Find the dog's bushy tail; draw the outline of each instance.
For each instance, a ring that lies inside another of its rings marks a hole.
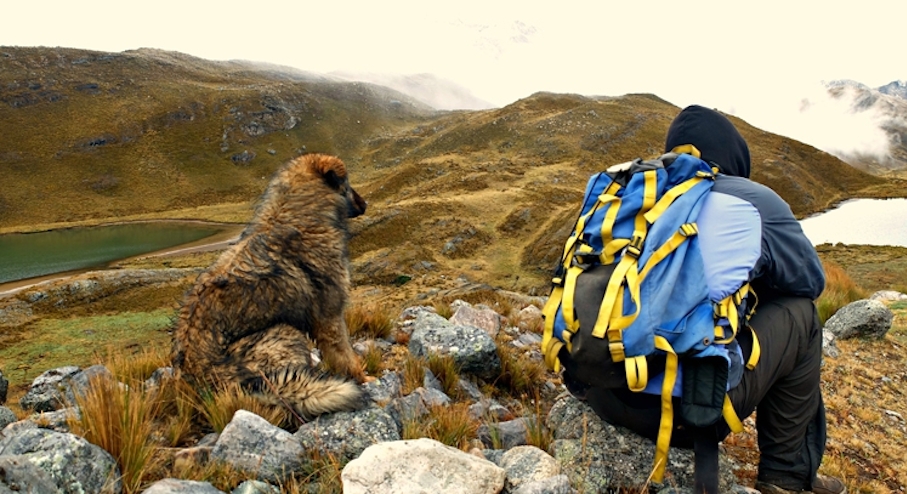
[[[288,406],[303,419],[309,420],[321,414],[357,410],[367,405],[368,394],[357,383],[332,375],[315,371],[306,367],[291,367],[260,375],[247,385],[260,400],[274,406]]]

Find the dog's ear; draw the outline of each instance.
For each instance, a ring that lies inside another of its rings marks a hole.
[[[344,163],[338,157],[327,155],[317,154],[315,155],[310,155],[310,161],[313,171],[323,176],[328,185],[336,189],[340,188],[347,178],[347,174]]]

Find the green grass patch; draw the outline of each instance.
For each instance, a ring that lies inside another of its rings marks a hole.
[[[58,319],[44,319],[27,326],[12,343],[0,349],[0,360],[3,372],[13,386],[29,383],[34,377],[47,370],[68,365],[87,366],[96,362],[97,358],[106,354],[110,349],[139,351],[148,348],[169,346],[170,338],[166,330],[170,326],[173,311],[169,309],[159,309],[148,312],[129,312],[112,315],[104,315]]]

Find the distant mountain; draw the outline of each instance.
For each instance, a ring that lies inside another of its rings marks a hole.
[[[492,108],[496,106],[474,96],[469,89],[431,74],[400,75],[390,74],[338,72],[328,74],[346,80],[367,82],[388,87],[405,94],[438,110],[482,110]]]
[[[902,99],[907,99],[907,81],[899,81],[894,81],[886,85],[879,87],[878,91],[885,94],[898,97]]]
[[[0,47],[0,228],[94,219],[113,221],[131,214],[192,210],[195,206],[251,203],[262,193],[273,170],[302,151],[339,154],[348,165],[353,185],[369,203],[368,213],[352,222],[350,253],[356,284],[393,283],[403,277],[453,280],[459,277],[519,291],[547,292],[550,268],[561,254],[589,176],[615,163],[661,154],[665,133],[679,108],[653,95],[641,94],[614,98],[538,93],[501,108],[441,112],[397,90],[369,83],[339,81],[286,68],[243,62],[212,62],[177,53],[152,50],[111,53],[55,48]],[[865,173],[812,146],[759,129],[730,116],[750,146],[754,180],[764,183],[786,199],[797,216],[818,212],[848,198],[903,193],[904,185]],[[880,100],[903,101],[874,91]]]
[[[841,157],[849,164],[875,174],[907,174],[907,82],[895,81],[875,89],[856,81],[848,80],[838,80],[827,83],[829,93],[835,98],[848,100],[853,113],[869,113],[888,137],[888,154],[883,156],[872,156],[856,154]]]

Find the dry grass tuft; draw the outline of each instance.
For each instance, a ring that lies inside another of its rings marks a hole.
[[[394,328],[394,318],[389,308],[375,304],[363,306],[358,305],[350,307],[345,313],[345,319],[348,330],[351,337],[365,337],[375,339],[384,339],[390,336]]]
[[[197,409],[206,423],[216,432],[220,433],[232,419],[236,411],[243,410],[256,414],[276,426],[286,424],[289,419],[288,412],[285,408],[269,405],[264,403],[241,388],[237,382],[221,386],[214,391],[210,390],[204,391],[198,394],[200,400],[196,403]]]
[[[426,364],[425,360],[407,353],[402,363],[402,390],[403,396],[411,393],[416,389],[424,386]]]
[[[503,392],[518,398],[538,395],[540,387],[545,383],[545,377],[547,370],[543,362],[537,361],[530,358],[521,351],[499,340],[496,345],[502,365],[502,371],[494,383],[495,392]]]
[[[84,393],[76,396],[76,404],[81,410],[80,418],[71,418],[69,422],[73,432],[109,452],[116,460],[121,472],[124,491],[128,493],[138,492],[148,474],[152,470],[154,454],[157,448],[152,439],[155,432],[153,418],[159,413],[159,402],[149,398],[140,383],[134,383],[130,386],[124,386],[114,380],[104,377],[93,377]]]
[[[460,378],[459,375],[459,367],[453,357],[448,355],[431,354],[427,360],[427,367],[440,382],[443,392],[455,400],[460,394],[458,383]]]
[[[827,261],[823,261],[826,277],[826,285],[825,289],[817,301],[817,307],[820,319],[824,323],[842,307],[854,301],[862,299],[866,297],[866,291],[859,287],[849,275],[838,265],[833,262]]]
[[[407,439],[414,439],[426,437],[436,440],[444,444],[464,450],[468,448],[471,440],[475,438],[478,427],[478,423],[469,416],[469,403],[458,403],[448,405],[430,407],[428,416],[410,418],[403,421],[403,427],[402,438]]]
[[[385,356],[383,352],[379,346],[373,343],[368,345],[367,350],[362,357],[362,360],[366,373],[372,376],[379,376],[384,369]]]
[[[544,425],[548,414],[549,410],[542,406],[542,401],[538,393],[529,405],[524,404],[524,410],[532,410],[532,414],[528,416],[526,421],[527,429],[527,443],[544,451],[549,451],[549,448],[554,439],[553,432]]]

